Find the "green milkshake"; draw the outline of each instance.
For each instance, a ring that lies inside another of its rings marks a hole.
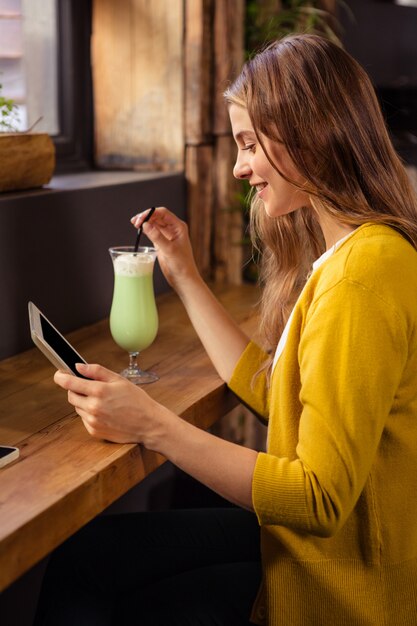
[[[158,319],[153,286],[153,271],[155,256],[153,251],[135,253],[120,253],[113,259],[114,265],[114,288],[110,319],[110,329],[115,342],[122,348],[130,353],[139,352],[151,345],[156,336],[158,328]]]

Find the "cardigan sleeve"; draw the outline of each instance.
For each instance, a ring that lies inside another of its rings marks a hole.
[[[393,303],[388,303],[367,287],[347,279],[343,279],[320,297],[308,313],[301,334],[298,355],[301,385],[299,396],[302,405],[295,458],[282,458],[270,453],[260,453],[256,463],[253,481],[253,502],[260,524],[282,525],[320,536],[332,536],[342,526],[353,509],[369,475],[387,418],[394,405],[408,350],[407,325]],[[272,405],[270,420],[279,419]]]
[[[255,342],[250,342],[242,354],[236,366],[228,385],[229,387],[241,400],[245,404],[260,417],[265,421],[268,419],[269,409],[268,397],[269,393],[265,372],[263,372],[255,377],[263,362],[267,359],[268,355]]]

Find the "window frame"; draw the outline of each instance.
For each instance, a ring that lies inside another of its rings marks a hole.
[[[57,0],[58,54],[58,114],[60,133],[52,136],[56,149],[56,173],[82,171],[93,169],[93,97],[91,63],[92,0]]]

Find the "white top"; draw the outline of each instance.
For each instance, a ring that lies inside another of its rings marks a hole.
[[[151,274],[153,273],[154,258],[151,254],[143,253],[128,253],[124,254],[122,253],[114,258],[114,271],[116,275],[121,276],[136,277]]]
[[[312,271],[297,300],[297,303],[311,276],[317,268],[321,266],[334,252],[342,243],[352,235],[356,231],[352,231],[352,232],[345,236],[339,240],[330,248],[323,253],[317,260],[313,262]],[[275,353],[272,368],[272,372],[275,367],[278,360],[284,349],[287,339],[292,319],[295,305],[288,319],[279,341]]]

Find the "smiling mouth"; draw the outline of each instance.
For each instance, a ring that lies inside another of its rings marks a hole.
[[[263,182],[265,183],[261,183],[255,186],[257,192],[259,193],[263,191],[263,190],[267,185],[267,183]]]

